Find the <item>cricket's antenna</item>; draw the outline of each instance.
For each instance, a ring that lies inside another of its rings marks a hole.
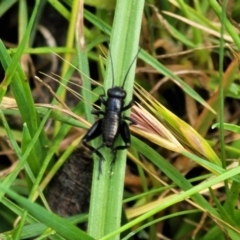
[[[139,53],[141,49],[140,46],[138,50],[138,51],[134,58],[127,71],[124,78],[123,83],[121,88],[123,89],[127,78],[129,72],[133,64],[137,58]]]
[[[114,87],[115,79],[113,65],[113,60],[111,52],[111,50],[109,42],[107,42],[107,43],[109,50],[110,61],[111,65],[112,77],[112,88]],[[103,24],[101,20],[100,19],[100,24],[101,24],[104,35],[107,36],[104,25]]]

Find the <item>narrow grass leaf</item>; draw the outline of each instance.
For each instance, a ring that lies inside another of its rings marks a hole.
[[[10,129],[4,115],[3,114],[1,108],[0,110],[0,116],[3,122],[3,124],[7,132],[9,138],[14,148],[15,152],[19,158],[19,162],[16,168],[12,171],[10,175],[9,175],[2,181],[2,185],[6,187],[4,188],[9,188],[12,184],[21,170],[29,155],[34,146],[39,138],[40,133],[41,133],[44,126],[44,125],[49,117],[50,112],[47,113],[43,119],[31,142],[28,146],[23,156],[17,144],[14,139]],[[0,193],[0,198],[1,200],[5,193],[3,191],[1,192]]]
[[[101,239],[104,240],[108,239],[113,236],[114,236],[120,232],[124,231],[142,222],[155,214],[168,207],[189,197],[193,199],[197,196],[199,196],[199,192],[216,184],[223,181],[233,177],[234,176],[240,173],[240,167],[236,167],[238,168],[232,169],[221,175],[214,178],[189,189],[172,198],[167,201],[164,202],[155,208],[155,209],[148,212],[130,222],[122,227],[116,231],[111,233]],[[201,206],[203,210],[207,212],[212,215],[215,219],[220,220],[221,220],[221,223],[225,223],[220,219],[218,214],[203,197],[202,198],[205,202],[205,204]],[[239,230],[233,227],[230,229],[235,235],[239,234]],[[207,204],[211,209],[207,208],[206,210]],[[233,238],[236,239],[238,238]]]
[[[4,0],[0,2],[0,19],[8,10],[9,9],[18,1],[16,0]]]
[[[186,191],[192,188],[193,187],[189,181],[176,170],[173,166],[154,150],[135,137],[132,137],[133,141],[133,145],[139,150],[139,152],[145,156],[151,161],[160,169],[177,185],[183,190]],[[216,214],[216,212],[214,209],[200,194],[197,194],[192,196],[194,202],[195,202],[203,208],[207,209],[210,213]]]
[[[57,214],[49,213],[47,210],[35,203],[33,203],[10,190],[3,187],[2,183],[0,186],[0,190],[7,192],[7,194],[17,202],[25,209],[34,217],[41,222],[44,223],[52,228],[59,234],[63,237],[68,240],[91,240],[94,238],[92,238],[84,232],[80,230],[75,226],[70,223],[66,220],[56,215]]]
[[[104,81],[104,85],[105,91],[113,86],[122,86],[127,71],[138,51],[139,36],[140,32],[141,20],[144,2],[143,0],[137,1],[122,0],[117,2],[114,21],[112,31],[110,49],[112,57],[112,63],[109,55],[107,62],[106,77]],[[116,229],[120,226],[120,222],[122,209],[123,180],[125,171],[126,156],[126,152],[119,151],[114,167],[112,176],[109,178],[110,166],[110,162],[112,159],[112,155],[104,150],[103,155],[107,160],[103,165],[103,174],[98,182],[96,176],[93,180],[93,184],[89,220],[89,232],[94,238],[99,238]],[[128,103],[132,98],[134,75],[134,65],[130,70],[124,88],[126,91],[127,95],[125,103]],[[87,18],[90,21],[94,21],[97,19],[91,16]],[[108,29],[103,23],[105,31],[108,33]],[[98,23],[99,28],[102,29],[101,23]],[[116,141],[116,144],[123,144],[119,141]],[[95,228],[97,224],[99,228]],[[118,240],[118,237],[113,238]],[[113,71],[115,77],[113,78]]]
[[[28,25],[27,29],[21,42],[19,45],[17,50],[13,57],[13,58],[6,72],[5,77],[0,86],[1,86],[0,91],[0,103],[7,89],[7,87],[11,81],[19,64],[20,59],[27,44],[28,39],[29,39],[32,27],[37,13],[39,2],[39,0],[36,0],[34,8]]]
[[[240,135],[240,126],[233,124],[225,123],[223,124],[224,130],[228,130],[232,132],[239,133]],[[212,129],[218,128],[220,127],[220,123],[216,123],[212,125]]]

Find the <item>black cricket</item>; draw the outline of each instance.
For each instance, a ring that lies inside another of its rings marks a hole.
[[[110,61],[111,59],[113,81],[112,88],[107,89],[107,99],[105,93],[99,96],[99,100],[105,107],[105,111],[99,110],[93,110],[91,113],[98,116],[102,115],[103,117],[95,122],[85,135],[82,140],[83,145],[89,149],[99,157],[99,170],[98,179],[102,171],[101,164],[104,159],[103,155],[98,150],[104,147],[110,148],[113,155],[113,159],[111,163],[111,169],[114,164],[117,156],[117,151],[126,149],[130,147],[131,143],[129,125],[137,123],[129,117],[122,115],[123,112],[131,108],[132,104],[133,104],[132,100],[126,105],[124,105],[124,101],[126,97],[126,92],[124,89],[124,85],[126,81],[127,76],[132,66],[138,55],[140,48],[137,53],[129,67],[124,78],[122,86],[114,86],[114,78],[113,63],[110,49],[109,47]],[[98,147],[94,149],[88,142],[102,135],[102,144]],[[119,135],[120,135],[125,145],[119,146],[114,146],[115,142]],[[125,121],[129,121],[129,124]]]

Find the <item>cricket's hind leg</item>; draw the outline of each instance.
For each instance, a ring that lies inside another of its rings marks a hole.
[[[124,141],[125,145],[118,146],[112,149],[113,157],[113,159],[111,163],[111,171],[112,173],[112,169],[115,162],[116,161],[117,153],[119,150],[123,150],[129,148],[131,144],[131,142],[129,126],[127,123],[128,122],[122,121],[119,128],[119,132],[121,136],[123,141]]]
[[[103,156],[98,150],[105,146],[105,143],[103,143],[97,148],[92,147],[88,142],[89,142],[98,137],[102,134],[102,119],[99,119],[99,120],[95,122],[85,135],[82,140],[83,145],[88,148],[91,152],[96,154],[99,158],[99,163],[98,172],[99,170],[98,176],[98,180],[102,172],[102,161],[104,161],[104,157]]]

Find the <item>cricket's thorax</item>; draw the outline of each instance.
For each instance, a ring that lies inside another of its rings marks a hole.
[[[108,98],[106,109],[106,114],[109,110],[110,113],[111,111],[117,113],[115,114],[119,114],[121,112],[123,104],[123,99],[115,98],[111,99],[110,98],[110,102]]]

